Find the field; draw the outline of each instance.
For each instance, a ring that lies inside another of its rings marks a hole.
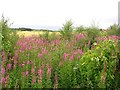
[[[18,89],[25,88],[69,88],[102,88],[119,89],[120,87],[120,35],[119,33],[120,29],[115,25],[114,25],[107,31],[100,31],[98,28],[94,27],[84,28],[78,27],[74,32],[73,30],[71,22],[69,21],[65,24],[59,33],[55,32],[51,32],[47,31],[43,33],[44,32],[32,31],[13,31],[7,26],[5,21],[4,20],[0,23],[2,23],[2,30],[3,30],[1,34],[2,42],[2,53],[1,76],[1,82],[2,88],[20,88]]]
[[[43,31],[17,31],[17,33],[19,36],[23,36],[24,34],[25,37],[35,35],[45,34],[44,33]],[[49,32],[49,34],[55,33],[53,32]],[[54,32],[57,34],[59,34],[59,32]]]

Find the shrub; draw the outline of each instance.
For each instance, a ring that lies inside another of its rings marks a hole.
[[[2,16],[1,24],[2,32],[2,48],[5,52],[6,50],[7,55],[8,53],[12,53],[12,55],[14,51],[14,47],[17,41],[18,37],[18,34],[17,36],[15,29],[13,32],[12,29],[9,28],[8,24],[8,20],[3,17],[5,16]]]
[[[82,26],[78,26],[80,27],[76,27],[76,32],[80,33],[86,30],[86,28]]]
[[[91,28],[87,28],[86,33],[88,37],[88,40],[90,40],[90,45],[89,49],[91,49],[92,44],[97,41],[95,40],[97,36],[98,38],[100,36],[100,32],[98,28],[96,27],[89,27]]]
[[[98,28],[94,27],[89,27],[91,28],[87,28],[86,32],[89,39],[94,39],[99,36],[100,36],[100,32]]]
[[[0,19],[0,51],[2,48],[2,21]]]
[[[107,35],[115,35],[120,36],[120,27],[116,24],[114,24],[109,27],[111,28],[109,28],[107,33],[109,34]]]
[[[80,76],[82,77],[78,78],[81,80],[79,80],[80,86],[90,88],[112,88],[114,87],[115,79],[116,63],[118,60],[116,56],[115,58],[116,54],[116,45],[114,45],[114,41],[110,40],[106,41],[102,41],[99,45],[95,46],[97,47],[91,51],[87,51],[83,56],[79,62],[79,66]]]

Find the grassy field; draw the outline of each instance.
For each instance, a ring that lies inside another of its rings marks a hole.
[[[42,35],[46,32],[40,31],[17,31],[17,34],[20,36],[26,36],[24,37],[35,35],[40,35],[41,34]],[[56,33],[57,34],[61,34],[58,32],[49,32],[49,34]]]

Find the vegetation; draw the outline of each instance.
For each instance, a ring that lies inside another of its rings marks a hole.
[[[66,22],[63,26],[60,32],[64,39],[65,38],[66,39],[70,39],[70,38],[72,35],[73,28],[72,23],[72,21],[70,20]]]
[[[120,36],[120,28],[117,24],[113,24],[115,25],[110,26],[109,30],[110,29],[108,32],[109,35],[115,35]]]
[[[1,35],[2,39],[1,37],[2,41],[2,49],[8,54],[12,54],[13,56],[14,52],[14,48],[16,41],[17,43],[18,37],[16,33],[16,31],[11,30],[8,25],[8,20],[6,20],[2,15],[2,20],[0,21],[1,25]]]
[[[119,89],[120,87],[120,45],[120,36],[112,33],[113,34],[109,34],[109,30],[108,32],[101,31],[97,28],[93,27],[86,28],[82,27],[78,28],[73,32],[73,28],[72,23],[71,21],[67,21],[66,24],[64,24],[62,29],[59,34],[54,33],[54,31],[51,35],[50,32],[46,31],[41,35],[33,35],[25,37],[18,37],[16,33],[9,28],[7,21],[3,18],[0,23],[2,30],[0,34],[2,39],[2,59],[1,76],[2,76],[1,80],[2,88],[57,88],[102,88]],[[12,53],[11,57],[9,57],[10,52],[11,53]],[[115,29],[119,30],[119,27]]]

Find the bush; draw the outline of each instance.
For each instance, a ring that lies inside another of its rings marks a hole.
[[[2,48],[2,22],[0,20],[0,51]]]
[[[91,51],[87,51],[83,56],[79,62],[79,67],[80,75],[79,73],[80,77],[79,79],[80,86],[90,88],[114,88],[112,87],[116,88],[114,82],[115,84],[115,82],[114,78],[115,80],[116,63],[118,59],[117,59],[116,55],[117,54],[113,52],[116,52],[116,46],[112,40],[108,40],[110,41],[103,41],[97,46],[96,47],[96,48]]]
[[[116,24],[113,25],[109,27],[111,28],[109,28],[107,33],[109,34],[107,35],[115,35],[120,36],[120,27]]]
[[[115,84],[117,88],[119,87],[120,89],[119,83],[120,85],[119,79],[120,81],[120,26],[116,24],[112,24],[114,25],[111,25],[107,32],[108,36],[112,36],[115,35],[119,37],[117,44],[117,48],[116,46],[117,50],[117,52],[116,50],[118,60],[117,63],[115,75],[115,82],[116,80]]]
[[[94,39],[99,36],[100,36],[100,32],[98,28],[94,27],[89,27],[91,28],[87,28],[86,32],[89,39]]]
[[[18,35],[17,35],[15,30],[12,31],[9,27],[8,24],[8,20],[3,17],[5,16],[2,16],[2,18],[0,22],[1,23],[2,37],[2,49],[8,54],[9,53],[13,54],[14,50],[14,47],[17,41],[18,37]]]
[[[76,27],[76,32],[81,33],[86,30],[86,28],[82,26],[78,26],[80,27]]]
[[[90,40],[90,46],[89,48],[90,50],[92,45],[95,41],[96,43],[96,37],[99,37],[100,36],[100,32],[98,28],[96,27],[89,27],[91,28],[87,28],[86,33],[88,37],[88,40]]]

